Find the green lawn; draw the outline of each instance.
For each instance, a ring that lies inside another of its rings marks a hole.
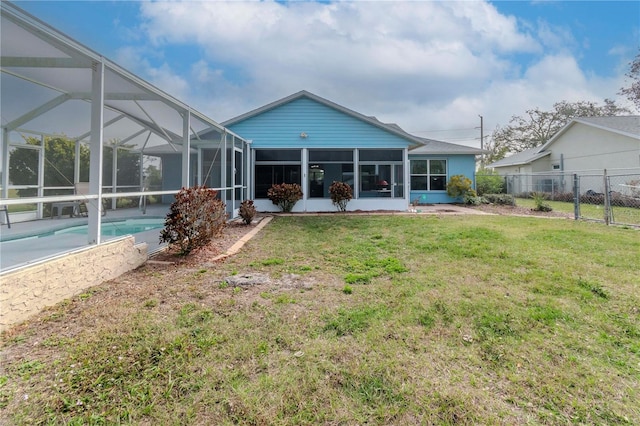
[[[17,424],[381,424],[640,424],[640,231],[591,223],[502,216],[334,216],[324,217],[277,217],[237,255],[220,264],[186,268],[143,268],[87,292],[5,336],[4,352],[13,354],[0,368],[0,420]],[[246,289],[230,286],[224,281],[229,275],[267,273],[273,282]],[[155,285],[141,287],[151,277]]]

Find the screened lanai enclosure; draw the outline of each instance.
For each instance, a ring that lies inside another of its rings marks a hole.
[[[248,143],[211,119],[8,2],[1,2],[1,151],[0,168],[1,178],[0,209],[0,219],[5,237],[9,232],[8,220],[13,226],[25,221],[37,221],[40,229],[45,222],[56,228],[68,217],[85,217],[87,228],[87,244],[100,244],[103,223],[116,216],[142,217],[152,210],[161,216],[165,216],[179,188],[198,184],[217,189],[230,217],[234,216],[246,195],[248,178]]]

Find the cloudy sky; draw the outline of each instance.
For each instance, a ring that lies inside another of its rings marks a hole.
[[[221,122],[303,89],[366,115],[373,115],[385,122],[393,122],[415,135],[479,147],[479,115],[483,115],[485,135],[531,108],[550,109],[555,102],[588,100],[602,103],[605,98],[615,99],[621,106],[632,106],[616,93],[626,84],[625,75],[640,46],[640,2],[632,1],[365,1],[273,2],[165,1],[145,2],[123,1],[16,1],[18,6],[209,116]]]

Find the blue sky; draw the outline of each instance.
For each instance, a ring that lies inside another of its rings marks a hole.
[[[403,2],[249,2],[17,1],[23,9],[220,122],[303,89],[385,122],[394,122],[416,135],[479,147],[479,115],[484,116],[485,134],[532,108],[550,109],[555,102],[588,100],[600,103],[606,98],[615,99],[620,105],[631,106],[616,94],[625,83],[625,75],[640,46],[640,1],[502,1],[478,1]]]

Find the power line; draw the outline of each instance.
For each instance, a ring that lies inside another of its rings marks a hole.
[[[461,131],[468,131],[475,130],[478,128],[458,128],[454,129],[447,129],[427,130],[416,130],[408,131],[411,133],[431,133],[440,132]]]

